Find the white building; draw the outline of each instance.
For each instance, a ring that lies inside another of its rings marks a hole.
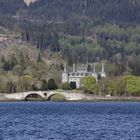
[[[88,69],[88,66],[86,65],[81,65],[78,67],[76,67],[75,63],[73,66],[73,70],[72,72],[68,72],[67,70],[67,66],[65,64],[64,70],[62,74],[62,83],[69,83],[74,82],[76,83],[76,87],[79,88],[80,86],[80,82],[82,78],[86,76],[90,76],[95,77],[96,80],[98,80],[98,79],[99,74],[102,79],[103,77],[106,78],[106,74],[104,68],[104,64],[102,64],[102,70],[100,72],[96,72],[96,64],[94,64],[94,68],[93,71]]]

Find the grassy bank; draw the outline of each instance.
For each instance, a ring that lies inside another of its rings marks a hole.
[[[53,101],[66,101],[66,98],[63,96],[59,94],[57,94],[53,96],[48,100]]]

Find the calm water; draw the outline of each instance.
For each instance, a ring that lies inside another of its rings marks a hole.
[[[102,102],[92,103],[69,103],[37,102],[23,102],[19,103],[0,103],[0,140],[140,140],[140,103],[126,103],[128,102],[122,103],[121,102],[115,103]]]

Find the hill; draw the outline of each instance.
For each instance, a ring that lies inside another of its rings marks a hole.
[[[122,1],[118,0],[55,0],[40,0],[34,3],[31,3],[29,7],[25,4],[23,0],[11,0],[10,2],[7,0],[0,0],[0,26],[5,28],[17,35],[20,36],[21,40],[36,46],[43,56],[45,51],[49,52],[49,56],[53,56],[53,54],[57,54],[71,65],[73,63],[78,63],[97,62],[104,61],[109,68],[108,72],[110,76],[111,75],[117,75],[131,73],[136,75],[140,75],[139,69],[140,65],[139,61],[140,55],[140,4],[139,0],[126,0]]]

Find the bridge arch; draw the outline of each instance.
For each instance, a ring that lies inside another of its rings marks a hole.
[[[43,100],[46,95],[47,97],[47,93],[41,94],[34,92],[35,93],[30,93],[25,96],[24,100],[26,101],[31,98],[34,99],[39,99]],[[44,96],[43,97],[43,95],[44,95]]]
[[[55,93],[50,95],[50,96],[48,96],[48,99],[50,102],[51,100],[57,100],[58,101],[60,100],[60,101],[63,100],[64,101],[64,100],[67,100],[66,96],[64,96],[63,94],[60,94],[60,93]],[[54,98],[53,97],[54,97]],[[53,99],[52,98],[53,98]]]

